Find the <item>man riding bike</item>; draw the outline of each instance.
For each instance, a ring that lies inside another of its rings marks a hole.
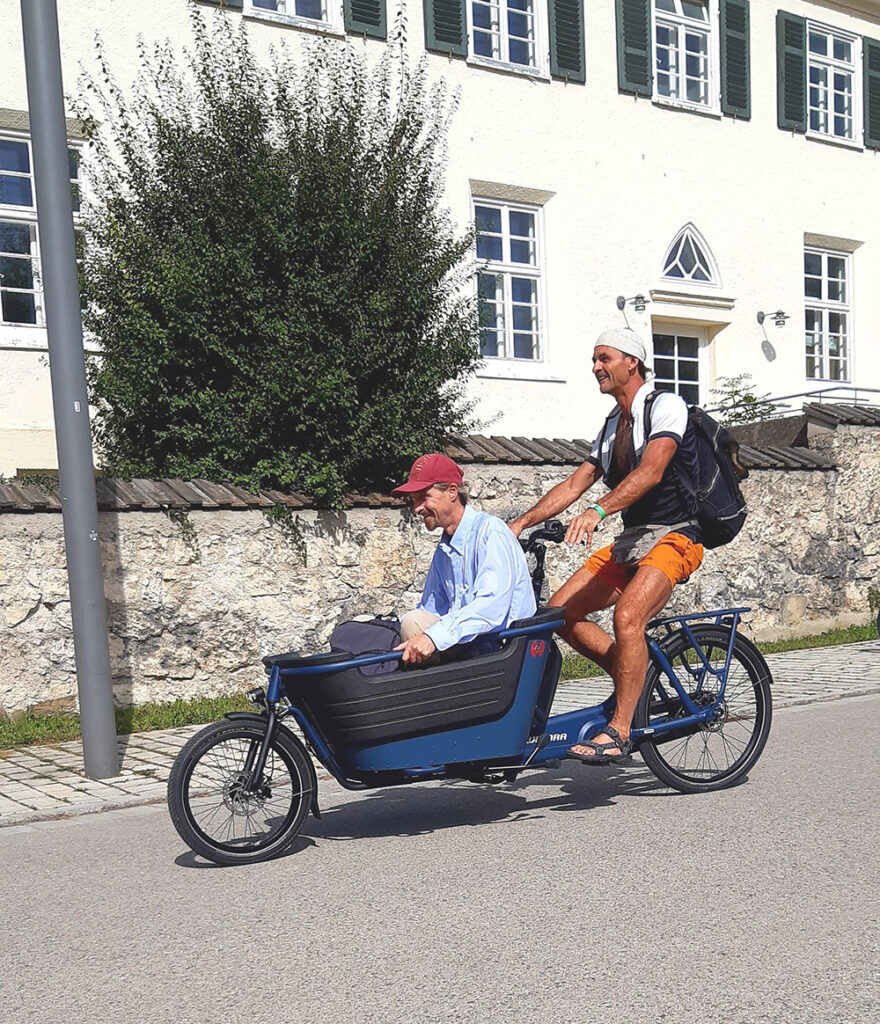
[[[613,543],[592,554],[550,600],[550,605],[565,605],[565,625],[559,632],[574,649],[600,664],[613,678],[616,707],[608,728],[569,749],[567,755],[588,764],[627,763],[631,758],[630,726],[647,670],[648,652],[644,634],[646,625],[666,605],[676,584],[684,581],[701,565],[703,554],[694,493],[679,483],[679,477],[698,480],[696,442],[685,402],[670,391],[657,394],[650,411],[649,436],[644,436],[645,403],[654,388],[647,382],[646,349],[640,337],[630,329],[615,328],[600,335],[593,352],[593,372],[602,393],[612,396],[617,402],[586,462],[509,526],[516,536],[528,527],[552,518],[575,502],[601,478],[611,491],[570,522],[565,540],[571,546],[583,540],[588,548],[599,523],[620,511],[625,529]],[[614,604],[613,637],[585,617]]]

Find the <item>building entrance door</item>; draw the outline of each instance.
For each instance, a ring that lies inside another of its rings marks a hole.
[[[705,328],[685,325],[664,324],[653,332],[653,347],[654,351],[653,366],[655,377],[652,382],[657,389],[670,391],[679,395],[689,404],[705,403],[708,392],[707,341]]]

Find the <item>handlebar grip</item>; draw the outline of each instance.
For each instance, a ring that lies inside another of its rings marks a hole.
[[[528,552],[538,541],[549,541],[555,543],[560,543],[564,540],[566,532],[566,527],[558,520],[548,520],[543,527],[533,531],[527,538],[520,537],[519,542],[524,551]]]
[[[558,520],[553,519],[548,521],[545,525],[546,539],[560,544],[564,539],[566,531],[566,527]]]

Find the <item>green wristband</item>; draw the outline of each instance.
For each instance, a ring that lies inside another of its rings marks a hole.
[[[600,516],[600,522],[606,518],[606,513],[602,507],[598,504],[595,503],[589,506],[589,508],[597,511]]]

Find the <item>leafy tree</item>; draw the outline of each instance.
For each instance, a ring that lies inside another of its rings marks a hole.
[[[477,311],[467,283],[472,235],[457,236],[442,201],[447,127],[456,105],[442,84],[429,84],[426,64],[408,65],[403,18],[373,69],[349,43],[318,37],[304,45],[299,61],[282,49],[263,67],[253,53],[243,24],[237,29],[224,17],[207,20],[190,8],[194,45],[178,60],[169,43],[140,48],[141,71],[129,97],[117,86],[99,42],[97,75],[86,76],[80,113],[92,126],[88,171],[93,199],[85,221],[86,242],[82,273],[87,325],[103,352],[89,367],[98,445],[107,469],[122,475],[202,477],[254,486],[290,486],[337,504],[347,490],[385,487],[411,458],[472,425],[463,382],[479,360]]]
[[[787,405],[771,400],[768,395],[758,396],[754,393],[751,375],[746,373],[735,376],[718,378],[718,386],[710,390],[717,401],[717,409],[721,422],[726,426],[756,422],[773,418],[788,409]]]

